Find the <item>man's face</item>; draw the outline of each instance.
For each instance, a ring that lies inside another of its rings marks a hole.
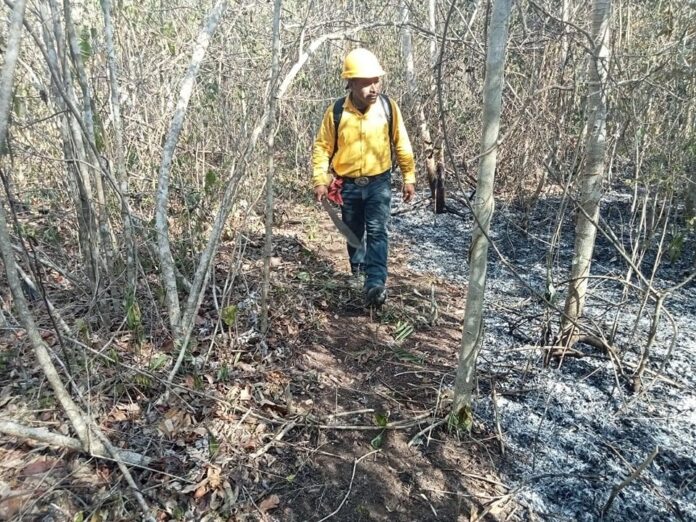
[[[375,103],[376,102],[381,89],[381,82],[379,77],[373,78],[355,78],[350,80],[348,85],[350,89],[353,101],[359,106],[366,107]]]

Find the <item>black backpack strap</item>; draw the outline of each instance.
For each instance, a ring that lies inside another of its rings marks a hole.
[[[334,102],[333,109],[334,135],[334,147],[332,155],[330,161],[336,153],[338,146],[338,133],[340,122],[342,115],[346,98],[347,97],[343,97],[338,99]]]
[[[379,96],[382,106],[387,117],[388,122],[389,136],[390,147],[392,162],[393,164],[394,158],[394,129],[393,114],[392,105],[391,101],[388,96],[384,94],[380,94]]]

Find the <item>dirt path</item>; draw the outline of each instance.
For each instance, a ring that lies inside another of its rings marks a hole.
[[[348,286],[348,265],[343,241],[324,214],[313,212],[302,222],[284,229],[284,236],[304,242],[315,257],[316,267],[307,266],[314,288],[326,288],[319,328],[309,334],[294,361],[295,367],[317,381],[309,396],[313,415],[331,418],[330,427],[307,430],[294,443],[304,445],[305,459],[290,483],[280,490],[284,520],[318,520],[340,508],[331,520],[404,520],[469,520],[487,510],[492,515],[510,514],[514,506],[506,501],[507,489],[494,471],[500,454],[496,436],[477,426],[472,436],[461,440],[445,434],[441,426],[412,439],[441,417],[437,406],[447,402],[451,392],[444,384],[452,380],[458,346],[463,289],[407,271],[404,261],[408,255],[403,245],[391,242],[389,300],[383,309],[373,314],[363,308],[359,292]],[[408,423],[408,427],[382,430],[379,425],[386,423]]]

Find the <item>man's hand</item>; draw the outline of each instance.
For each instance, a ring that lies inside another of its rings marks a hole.
[[[322,199],[324,199],[327,195],[328,191],[328,187],[324,185],[318,185],[314,187],[314,193],[315,199],[317,203],[321,203]]]
[[[410,202],[413,198],[415,194],[415,184],[409,183],[407,183],[403,185],[403,201],[406,203]]]

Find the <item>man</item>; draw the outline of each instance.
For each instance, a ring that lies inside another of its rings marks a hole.
[[[345,57],[342,76],[347,82],[348,96],[342,102],[342,113],[334,103],[325,113],[313,148],[313,183],[315,199],[320,202],[331,193],[331,199],[342,204],[342,220],[363,244],[363,248],[348,247],[351,270],[355,277],[365,276],[364,289],[366,306],[380,307],[386,300],[388,241],[387,227],[390,215],[392,156],[393,149],[403,177],[403,200],[410,202],[415,192],[415,167],[412,149],[399,108],[394,102],[380,95],[382,77],[385,73],[374,54],[365,49],[359,48],[352,51]],[[333,118],[336,114],[340,115],[339,122]]]

